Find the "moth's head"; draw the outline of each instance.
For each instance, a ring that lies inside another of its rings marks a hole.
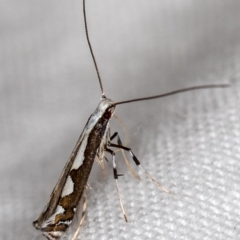
[[[116,107],[115,102],[114,103],[111,99],[104,97],[102,97],[99,104],[97,110],[102,113],[101,114],[104,119],[109,120],[112,116],[114,113]]]

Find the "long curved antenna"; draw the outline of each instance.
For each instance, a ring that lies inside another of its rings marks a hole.
[[[86,9],[85,4],[85,0],[83,0],[83,7],[84,21],[86,36],[89,47],[91,54],[95,67],[97,74],[100,86],[101,91],[102,93],[102,97],[106,97],[105,96],[102,83],[100,75],[96,61],[92,48],[89,37],[87,24]]]
[[[178,90],[170,92],[164,94],[158,95],[147,97],[140,98],[134,99],[118,102],[115,103],[115,105],[118,105],[133,102],[141,101],[145,100],[149,100],[157,98],[160,98],[176,94],[183,92],[187,92],[187,91],[203,89],[214,88],[223,88],[230,87],[230,84],[213,84],[211,85],[203,85],[191,87]]]

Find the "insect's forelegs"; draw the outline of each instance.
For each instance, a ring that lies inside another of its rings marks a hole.
[[[117,137],[115,136],[118,136],[118,132],[116,132],[110,137],[110,141],[111,141]],[[118,137],[118,138],[119,138],[120,137]]]
[[[129,152],[129,153],[136,165],[141,167],[147,176],[160,188],[164,191],[168,193],[171,193],[170,190],[169,190],[164,187],[151,176],[147,171],[147,170],[142,167],[140,162],[134,154],[130,148],[126,147],[121,144],[121,140],[119,138],[118,144],[109,143],[108,147],[113,147],[117,148],[122,149]]]
[[[115,156],[115,152],[113,150],[106,148],[105,150],[111,154],[112,155],[113,165],[113,173],[116,185],[117,191],[118,196],[120,204],[124,218],[127,223],[127,218],[126,213],[123,206],[119,190],[118,183],[118,177],[124,175],[122,174],[118,174],[116,165]]]
[[[140,178],[138,174],[134,171],[129,163],[129,162],[126,156],[125,155],[124,150],[120,148],[118,149],[121,150],[123,156],[128,169],[133,176],[137,179],[140,180]],[[118,132],[116,132],[109,138],[110,140],[110,144],[111,142],[111,141],[117,137],[117,141],[118,145],[119,145],[123,146],[122,142],[119,136]],[[116,151],[115,152],[116,154]]]

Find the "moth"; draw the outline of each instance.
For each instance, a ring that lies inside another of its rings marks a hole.
[[[113,149],[121,149],[128,152],[136,165],[141,167],[148,177],[162,189],[167,192],[170,192],[150,176],[151,175],[141,166],[140,162],[130,148],[124,146],[117,132],[110,136],[110,129],[109,124],[111,119],[114,115],[117,105],[133,102],[153,99],[193,90],[211,88],[219,88],[228,87],[228,84],[219,84],[195,86],[159,95],[123,101],[119,102],[115,102],[105,96],[101,79],[95,58],[89,38],[85,6],[85,0],[83,0],[83,11],[86,36],[89,47],[97,74],[102,94],[100,101],[95,111],[89,118],[68,160],[56,185],[53,190],[49,201],[40,215],[33,223],[34,227],[42,232],[42,234],[50,240],[60,239],[65,233],[73,221],[74,217],[78,214],[80,217],[80,223],[72,239],[76,238],[79,232],[80,227],[85,217],[86,205],[86,200],[85,193],[89,176],[95,159],[104,159],[104,153],[107,152],[112,155],[113,169],[113,173],[117,188],[117,191],[122,211],[125,221],[127,221],[127,217],[120,197],[118,185],[118,177],[121,176],[117,171],[115,159],[115,153]],[[113,143],[114,138],[117,140],[117,144]]]

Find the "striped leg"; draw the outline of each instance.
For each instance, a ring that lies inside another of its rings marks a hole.
[[[122,202],[119,189],[118,184],[118,178],[119,176],[123,176],[123,174],[118,174],[117,171],[115,157],[115,152],[110,149],[106,149],[107,153],[108,152],[112,155],[113,165],[113,173],[115,180],[117,192],[120,204],[124,218],[127,223],[127,218]]]
[[[130,172],[136,179],[140,180],[140,178],[138,174],[134,171],[129,163],[129,162],[125,154],[123,149],[120,148],[120,149],[125,161],[125,163],[127,167]],[[118,145],[124,146],[123,145],[118,133],[116,132],[110,137],[110,141],[111,141],[115,138],[117,137],[117,141]]]
[[[130,148],[123,146],[120,144],[116,145],[118,144],[109,143],[108,147],[113,147],[117,148],[122,149],[129,152],[130,155],[137,166],[140,166],[147,176],[160,188],[164,191],[168,193],[172,193],[169,190],[164,187],[151,176],[141,165],[140,161],[139,161]]]

